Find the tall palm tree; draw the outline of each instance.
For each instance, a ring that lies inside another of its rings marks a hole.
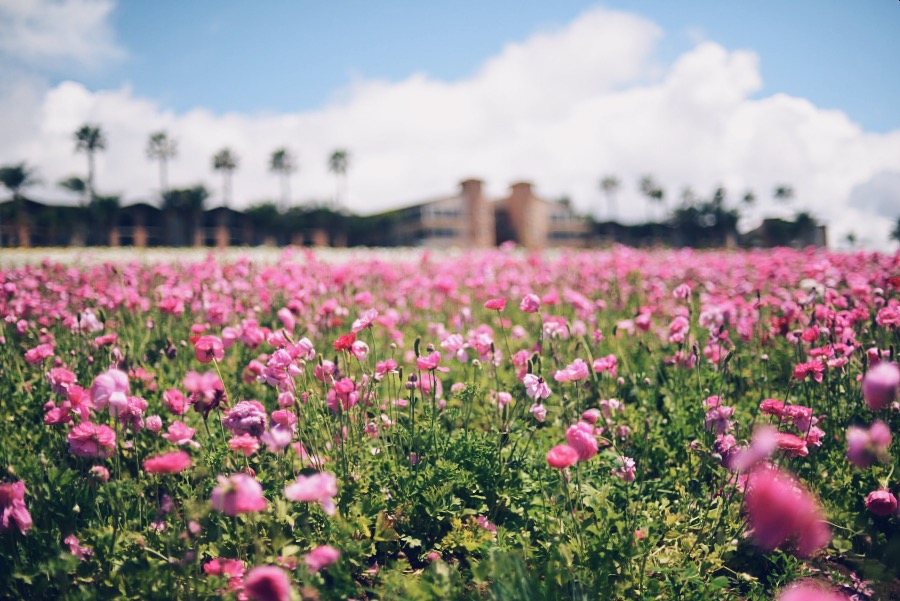
[[[0,183],[9,190],[12,195],[13,203],[13,210],[17,219],[23,218],[22,209],[22,199],[21,190],[37,182],[34,172],[31,168],[27,167],[25,163],[19,163],[19,164],[0,167]],[[2,223],[0,223],[0,247],[2,247]]]
[[[649,202],[663,206],[665,194],[663,189],[657,184],[651,175],[643,175],[639,181],[639,187],[642,193],[647,197]]]
[[[341,206],[342,196],[346,195],[347,187],[347,171],[349,167],[349,152],[343,149],[337,149],[330,154],[328,161],[328,170],[336,176],[335,207]]]
[[[159,131],[150,135],[146,149],[146,153],[149,159],[154,160],[158,160],[160,165],[160,193],[163,197],[168,190],[167,173],[167,164],[169,159],[174,158],[177,154],[177,142],[173,139],[169,137],[165,131]]]
[[[212,162],[213,170],[223,172],[223,196],[224,204],[227,208],[231,200],[232,190],[232,176],[238,165],[238,158],[228,147],[222,149],[213,156]]]
[[[894,227],[890,235],[891,239],[892,239],[900,243],[900,217],[898,217]]]
[[[95,198],[95,164],[94,157],[95,153],[106,148],[106,137],[98,125],[84,124],[73,134],[76,142],[76,152],[86,152],[88,159],[87,193],[89,199]]]
[[[290,151],[283,147],[276,150],[271,154],[270,161],[270,170],[280,175],[282,193],[281,204],[280,208],[282,212],[286,210],[289,203],[290,191],[290,175],[298,169],[294,158]]]
[[[621,184],[619,178],[614,175],[607,175],[600,180],[600,187],[607,199],[610,220],[614,220],[616,217],[616,196]]]

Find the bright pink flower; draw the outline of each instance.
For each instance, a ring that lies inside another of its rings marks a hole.
[[[796,366],[793,372],[793,377],[798,380],[803,380],[809,377],[818,383],[822,382],[824,377],[825,365],[820,359],[807,362],[801,363]]]
[[[416,361],[418,370],[425,371],[436,370],[445,372],[450,370],[448,368],[439,366],[442,357],[440,352],[434,351],[428,355],[418,357]]]
[[[162,427],[162,421],[161,417],[157,415],[147,417],[145,426],[148,430],[154,433],[158,433]]]
[[[228,443],[232,451],[240,452],[245,456],[252,456],[260,447],[260,443],[259,439],[247,433],[231,437]]]
[[[47,377],[53,391],[58,394],[65,395],[69,387],[76,383],[77,379],[75,374],[69,370],[61,367],[54,367],[48,372]]]
[[[865,505],[868,510],[876,516],[885,517],[895,514],[898,508],[898,499],[888,490],[881,489],[869,493],[865,500]]]
[[[0,533],[5,532],[14,527],[24,535],[32,527],[32,519],[23,499],[27,491],[23,481],[16,482],[0,484]]]
[[[568,444],[578,452],[579,461],[586,461],[597,454],[599,446],[597,439],[594,435],[594,427],[586,422],[578,422],[567,429],[566,436]]]
[[[335,511],[335,504],[333,499],[337,494],[337,480],[332,474],[325,472],[319,472],[309,476],[300,475],[295,482],[285,487],[285,496],[290,500],[301,502],[314,502],[319,504],[327,515],[333,515]]]
[[[868,370],[862,384],[862,391],[868,408],[874,412],[881,411],[891,403],[897,396],[898,387],[900,387],[900,367],[896,363],[884,361]]]
[[[242,513],[262,512],[266,509],[267,503],[264,497],[261,485],[251,476],[241,473],[237,473],[227,478],[223,476],[218,476],[219,485],[213,489],[211,499],[212,508],[232,517]]]
[[[332,388],[328,391],[326,403],[331,410],[336,412],[340,409],[347,411],[358,404],[359,398],[359,392],[354,381],[349,378],[342,378],[333,383]]]
[[[793,583],[781,591],[776,601],[849,601],[848,597],[842,593],[835,590],[823,583],[818,583],[810,581],[805,581],[797,583]]]
[[[593,370],[597,373],[609,372],[611,377],[617,377],[617,358],[613,353],[608,355],[594,360],[592,366]]]
[[[207,364],[214,360],[221,361],[224,357],[224,346],[222,341],[219,337],[210,335],[203,335],[194,340],[195,354],[196,359],[202,363]]]
[[[889,457],[887,452],[892,442],[892,435],[890,429],[884,422],[876,421],[868,430],[854,426],[849,427],[846,434],[847,444],[847,458],[856,467],[861,469],[869,467],[878,460],[887,461]]]
[[[541,303],[540,299],[537,295],[533,294],[527,294],[522,300],[520,304],[520,310],[527,313],[537,313],[540,309]]]
[[[356,332],[351,332],[351,333],[340,336],[333,344],[335,351],[349,351],[356,339]]]
[[[753,538],[757,545],[768,551],[789,543],[795,543],[797,554],[802,557],[807,557],[827,544],[830,539],[830,531],[821,508],[816,500],[794,477],[771,466],[764,466],[753,472],[748,480],[745,502]]]
[[[526,374],[523,379],[523,383],[526,389],[526,396],[540,400],[548,398],[551,394],[551,390],[544,380],[544,379],[534,374]]]
[[[340,551],[328,545],[322,545],[315,548],[304,557],[304,561],[312,573],[315,573],[337,562],[340,557]]]
[[[173,415],[183,415],[187,409],[189,404],[187,399],[181,391],[173,388],[168,390],[163,393],[163,404]]]
[[[46,359],[52,357],[54,354],[54,345],[50,344],[39,344],[37,347],[27,350],[24,356],[25,359],[28,363],[33,365],[41,363]]]
[[[808,448],[805,440],[793,434],[783,432],[779,432],[776,441],[777,447],[783,451],[787,457],[804,457],[808,455]]]
[[[67,437],[71,453],[80,457],[97,457],[108,458],[114,453],[116,442],[116,433],[106,425],[97,425],[91,422],[83,422],[71,430]]]
[[[110,477],[110,474],[107,468],[101,465],[94,465],[89,471],[94,480],[98,482],[104,483],[108,481]]]
[[[500,297],[491,299],[484,303],[484,308],[491,310],[503,311],[506,305],[506,299],[503,297]]]
[[[275,566],[260,566],[250,571],[244,582],[244,591],[253,601],[290,601],[291,595],[290,579],[284,570]]]
[[[296,320],[294,316],[288,308],[284,307],[277,312],[277,317],[282,323],[285,329],[289,331],[289,332],[293,332],[296,325]]]
[[[192,466],[192,461],[189,455],[183,451],[177,451],[151,457],[147,459],[143,462],[144,469],[149,473],[168,474],[179,473]]]
[[[561,470],[568,468],[577,463],[579,456],[578,450],[567,444],[561,444],[550,449],[547,454],[547,462],[550,467]]]

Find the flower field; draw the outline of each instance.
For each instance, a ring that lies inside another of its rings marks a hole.
[[[900,346],[900,256],[785,250],[735,252],[616,250],[533,255],[512,249],[456,255],[355,256],[354,261],[326,261],[312,252],[291,251],[267,261],[212,256],[188,262],[25,263],[0,267],[0,598],[241,599],[779,599],[783,601],[900,599],[900,457],[892,435],[900,433],[899,372],[894,350]]]

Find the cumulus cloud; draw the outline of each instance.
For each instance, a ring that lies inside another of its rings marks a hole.
[[[748,228],[764,216],[806,210],[829,223],[832,242],[851,232],[870,245],[885,247],[892,220],[891,206],[860,203],[854,191],[882,173],[900,172],[900,130],[884,134],[866,132],[839,111],[820,109],[804,99],[779,94],[759,99],[751,97],[761,89],[764,69],[754,52],[730,50],[703,40],[668,66],[658,64],[654,50],[664,33],[652,22],[633,14],[596,8],[564,27],[539,33],[505,48],[468,79],[448,83],[420,73],[395,82],[360,78],[340,93],[335,102],[314,111],[279,114],[216,114],[200,108],[184,113],[167,112],[151,99],[138,97],[128,88],[92,91],[72,80],[39,92],[24,82],[17,93],[0,98],[0,107],[12,106],[22,114],[15,127],[0,125],[0,163],[23,159],[38,167],[48,183],[85,170],[85,158],[73,153],[72,132],[84,122],[99,122],[108,135],[108,150],[97,157],[97,188],[102,192],[121,192],[129,202],[157,197],[157,169],[143,154],[149,133],[163,129],[179,141],[179,155],[170,165],[169,182],[174,187],[204,182],[219,199],[220,181],[210,168],[211,155],[229,145],[242,160],[234,178],[235,205],[244,206],[279,196],[278,180],[267,168],[270,152],[285,145],[299,155],[300,171],[292,179],[295,202],[330,199],[336,186],[326,167],[327,154],[339,147],[350,150],[349,209],[367,213],[451,192],[460,180],[472,176],[486,179],[489,193],[498,197],[513,180],[529,179],[544,197],[570,196],[577,208],[605,217],[610,210],[597,184],[602,175],[615,174],[622,180],[617,217],[631,222],[652,214],[635,185],[640,176],[650,172],[665,189],[670,208],[684,186],[690,186],[703,198],[719,185],[727,187],[732,205],[750,188],[759,198],[742,223]],[[790,184],[797,194],[789,206],[776,204],[771,194],[778,184]]]

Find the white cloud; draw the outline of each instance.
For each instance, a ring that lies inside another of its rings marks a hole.
[[[114,6],[113,0],[0,0],[0,56],[31,66],[48,67],[73,66],[93,68],[123,56],[124,52],[117,44],[108,21]]]
[[[108,136],[108,150],[98,157],[98,190],[122,192],[129,200],[152,198],[158,186],[157,168],[144,157],[148,134],[163,128],[179,141],[179,156],[171,163],[169,181],[174,187],[203,182],[218,195],[220,180],[210,169],[210,156],[221,147],[230,145],[242,160],[233,182],[237,206],[279,196],[278,180],[267,170],[269,153],[284,145],[298,153],[301,168],[291,184],[296,199],[329,199],[335,184],[326,167],[326,156],[338,146],[351,150],[350,208],[370,212],[452,192],[463,177],[476,176],[487,180],[489,193],[500,195],[511,181],[530,178],[547,198],[570,195],[578,207],[604,215],[607,207],[596,182],[605,174],[617,174],[624,184],[618,200],[619,217],[635,221],[649,213],[635,185],[640,175],[651,172],[665,188],[671,206],[683,186],[690,185],[703,197],[720,184],[726,186],[734,204],[747,188],[755,190],[759,199],[745,223],[773,213],[790,214],[802,208],[829,222],[831,241],[839,241],[850,231],[873,246],[887,247],[887,232],[900,209],[856,203],[853,190],[883,172],[900,172],[900,131],[881,134],[865,132],[840,112],[820,109],[804,99],[779,94],[752,100],[763,84],[757,56],[749,51],[730,51],[712,42],[701,42],[665,69],[655,62],[654,51],[662,33],[656,25],[636,15],[599,9],[587,12],[564,28],[540,33],[503,49],[470,78],[450,84],[419,73],[397,82],[358,79],[327,106],[315,111],[281,114],[214,114],[201,108],[180,114],[162,110],[156,102],[135,96],[129,88],[94,92],[73,81],[45,90],[23,83],[16,94],[0,90],[0,108],[11,106],[21,115],[14,126],[0,125],[0,162],[26,160],[38,167],[48,183],[85,170],[85,157],[73,153],[72,132],[84,122],[100,122]],[[775,205],[770,192],[780,183],[792,184],[797,196],[789,207]]]

